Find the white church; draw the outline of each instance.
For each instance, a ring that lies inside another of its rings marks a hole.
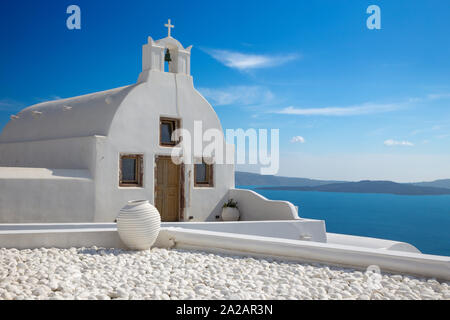
[[[234,189],[234,166],[212,163],[204,159],[196,160],[196,164],[175,164],[170,157],[173,149],[179,143],[171,137],[174,130],[181,128],[193,131],[194,121],[202,121],[203,129],[215,128],[222,130],[221,124],[213,108],[194,87],[190,69],[191,47],[185,48],[170,35],[170,19],[167,25],[169,36],[155,42],[150,36],[143,48],[142,71],[135,84],[107,91],[33,105],[12,116],[0,135],[0,223],[69,222],[113,222],[121,208],[130,200],[147,199],[157,207],[163,221],[215,221],[219,219],[223,203],[229,198],[229,190]]]

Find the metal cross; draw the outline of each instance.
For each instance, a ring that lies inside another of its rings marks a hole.
[[[168,24],[163,25],[168,28],[168,37],[171,37],[171,28],[173,28],[176,26],[172,25],[171,26],[171,21],[172,20],[168,19]]]

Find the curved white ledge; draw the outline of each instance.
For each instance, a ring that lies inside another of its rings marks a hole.
[[[278,201],[270,200],[251,190],[241,189],[230,189],[228,194],[230,199],[237,201],[241,216],[241,220],[246,221],[275,220],[292,220],[299,219],[297,211],[294,205],[287,201]]]
[[[405,242],[374,238],[342,234],[331,233],[327,233],[327,243],[334,244],[348,245],[367,248],[378,249],[391,250],[408,252],[417,253],[422,253],[417,248],[410,244]]]

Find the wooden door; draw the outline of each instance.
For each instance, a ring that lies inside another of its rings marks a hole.
[[[161,156],[156,159],[156,201],[155,199],[156,206],[161,216],[161,220],[165,222],[173,222],[179,220],[180,188],[180,166],[173,163],[170,157],[163,157]]]

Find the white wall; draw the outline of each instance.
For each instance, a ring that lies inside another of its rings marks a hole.
[[[0,223],[27,223],[40,221],[44,222],[78,222],[93,221],[95,208],[95,202],[94,183],[88,170],[49,169],[31,168],[14,168],[0,167]]]
[[[92,225],[88,226],[64,225],[60,224],[52,225],[35,225],[31,226],[22,224],[18,226],[11,225],[6,228],[2,225],[0,227],[0,247],[5,248],[26,249],[43,248],[89,248],[94,246],[98,247],[126,249],[126,247],[122,242],[117,231],[116,226],[100,226]]]
[[[95,172],[96,137],[73,138],[9,143],[0,143],[0,223],[60,222],[93,222],[95,215],[95,184],[94,180]]]
[[[299,219],[297,211],[291,202],[283,201],[279,201],[269,200],[261,195],[251,190],[235,189],[231,189],[229,192],[228,197],[236,201],[240,212],[240,219],[244,221],[273,220],[290,220]]]
[[[48,168],[61,169],[88,169],[92,171],[95,169],[95,149],[96,137],[92,136],[88,137],[81,137],[61,139],[8,143],[0,143],[0,166],[13,167]]]
[[[397,241],[382,239],[367,237],[356,236],[343,234],[327,233],[327,242],[332,244],[349,245],[363,247],[368,248],[381,249],[420,253],[420,250],[408,243]]]
[[[113,222],[120,209],[130,200],[147,199],[154,204],[154,184],[155,156],[160,155],[171,155],[172,148],[159,146],[159,125],[160,117],[171,117],[181,119],[181,127],[193,133],[195,120],[202,120],[204,130],[211,128],[222,130],[219,119],[211,106],[193,87],[192,77],[182,74],[166,73],[158,71],[148,71],[148,80],[136,86],[124,100],[115,115],[106,139],[97,138],[96,148],[97,152],[97,167],[95,176],[97,192],[95,221]],[[220,215],[223,202],[227,200],[227,194],[229,189],[234,187],[234,165],[214,164],[214,188],[194,188],[194,180],[193,165],[185,164],[185,197],[186,207],[184,213],[185,220],[192,216],[194,221],[216,220],[215,216]],[[144,172],[142,188],[133,188],[119,187],[119,153],[135,153],[144,155]]]
[[[248,221],[226,222],[194,222],[172,223],[168,222],[162,223],[162,227],[166,228],[171,227],[175,227],[189,229],[233,233],[286,239],[321,242],[326,243],[327,239],[325,227],[325,223],[323,220],[303,219],[296,219],[298,220],[278,221]]]

